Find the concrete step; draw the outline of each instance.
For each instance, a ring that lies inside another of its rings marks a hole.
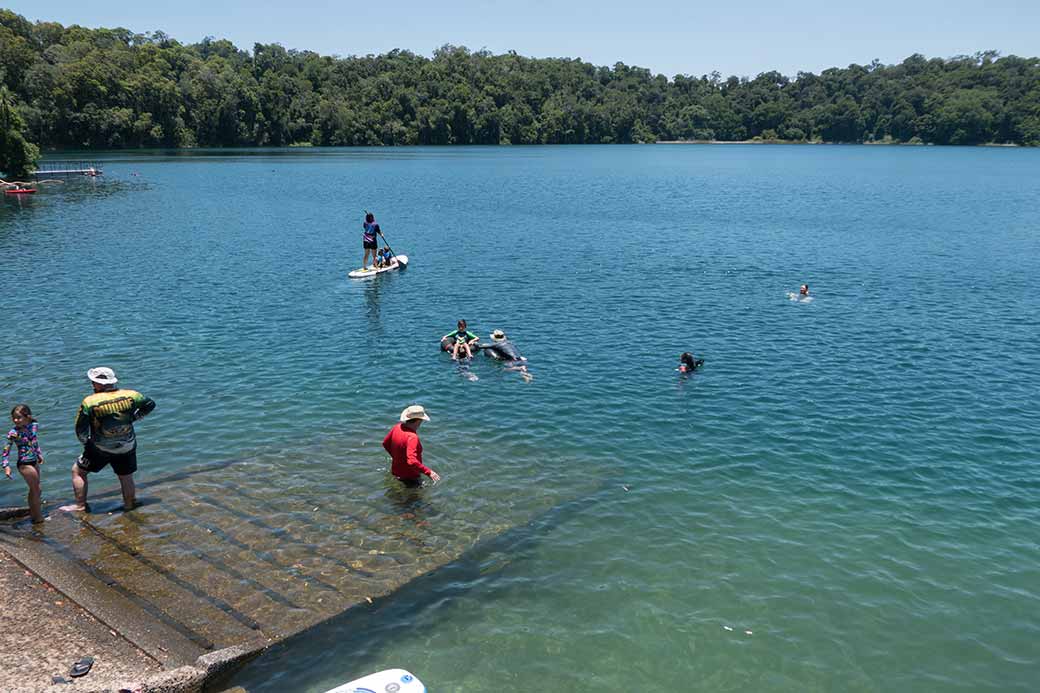
[[[209,641],[192,632],[179,622],[168,617],[153,605],[124,590],[116,580],[92,570],[84,564],[70,558],[64,548],[39,538],[35,540],[6,532],[0,535],[0,547],[24,566],[153,659],[166,669],[192,664],[213,645]]]
[[[58,512],[51,515],[45,530],[46,542],[65,556],[79,562],[86,570],[176,629],[204,650],[219,648],[246,642],[264,642],[267,636],[255,620],[219,596],[206,589],[207,584],[186,579],[174,568],[178,560],[143,541],[98,526],[91,515]]]

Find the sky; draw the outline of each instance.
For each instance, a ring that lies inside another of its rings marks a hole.
[[[47,2],[0,0],[0,5],[30,19],[94,27],[121,27],[140,33],[161,30],[182,43],[194,43],[207,36],[229,39],[239,47],[251,50],[254,43],[279,43],[287,48],[340,56],[384,53],[397,47],[428,56],[437,47],[448,43],[502,54],[510,50],[532,57],[576,57],[600,66],[623,62],[672,77],[677,74],[704,75],[716,70],[725,75],[751,76],[773,69],[787,75],[872,62],[895,63],[916,52],[929,57],[949,57],[991,50],[1027,57],[1040,56],[1040,0],[875,0],[866,3],[837,0],[752,0],[703,2],[699,0],[588,1],[502,0],[417,0],[350,2],[303,0],[183,0],[159,3],[142,0],[51,0]]]

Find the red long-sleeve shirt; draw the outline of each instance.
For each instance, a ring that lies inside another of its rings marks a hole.
[[[396,478],[410,480],[418,478],[420,474],[431,475],[431,470],[422,463],[422,445],[416,432],[404,429],[401,423],[397,423],[388,433],[383,440],[383,447],[391,455],[392,461],[391,472]]]

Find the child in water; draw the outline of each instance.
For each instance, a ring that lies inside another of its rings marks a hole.
[[[453,360],[459,360],[460,354],[464,354],[465,358],[472,358],[472,348],[479,342],[479,338],[474,334],[468,330],[467,324],[465,320],[460,319],[457,324],[457,329],[441,338],[442,348],[446,351],[451,351]]]
[[[9,455],[12,445],[16,448],[17,454],[16,467],[29,487],[28,503],[33,524],[43,522],[39,471],[38,466],[43,464],[44,460],[38,441],[38,425],[27,405],[22,404],[14,407],[10,413],[14,427],[7,433],[5,443],[0,458],[4,472],[8,479],[12,478],[9,462]]]
[[[690,352],[683,352],[680,357],[679,365],[677,369],[680,373],[686,374],[691,373],[699,366],[703,365],[704,361],[703,359],[695,359]]]

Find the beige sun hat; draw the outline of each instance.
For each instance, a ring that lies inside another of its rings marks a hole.
[[[424,421],[429,421],[430,419],[421,405],[413,405],[406,408],[401,412],[400,419],[401,422],[406,422],[411,420],[420,419]]]
[[[102,385],[112,385],[117,384],[118,380],[113,369],[106,367],[96,367],[87,370],[87,376],[90,381]]]
[[[491,338],[494,340],[504,340],[506,337],[505,333],[499,329],[494,329],[491,334]]]

